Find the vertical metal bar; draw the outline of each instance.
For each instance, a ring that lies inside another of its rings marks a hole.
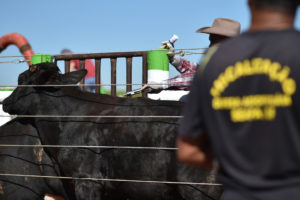
[[[143,63],[142,70],[142,82],[144,86],[147,82],[148,77],[148,73],[147,58],[147,52],[145,52],[142,57],[143,61],[141,62]],[[142,95],[143,97],[147,97],[147,93],[145,92],[143,92]]]
[[[127,57],[126,60],[126,85],[127,83],[126,88],[126,92],[131,91],[132,91],[132,57]]]
[[[84,59],[80,59],[79,62],[80,69],[85,69],[85,60]],[[85,82],[85,78],[83,78],[80,82],[80,84],[84,84]],[[80,86],[81,89],[85,88],[83,87],[85,86]]]
[[[65,73],[70,72],[70,60],[65,60]]]
[[[95,59],[95,67],[96,81],[95,80],[96,84],[100,84],[101,82],[101,59]],[[101,91],[100,85],[97,85],[96,88],[96,93],[100,93]]]
[[[111,88],[111,94],[112,96],[116,96],[116,58],[112,58],[110,59],[111,63],[111,85],[112,83]]]
[[[54,63],[57,67],[57,60],[54,60]]]
[[[85,59],[81,59],[79,60],[80,68],[81,69],[85,69]]]

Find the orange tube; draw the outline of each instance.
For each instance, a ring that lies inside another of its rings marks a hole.
[[[29,66],[31,65],[31,62],[29,61],[34,53],[29,43],[25,37],[20,34],[16,33],[8,33],[0,38],[0,53],[8,46],[12,44],[16,45],[19,49],[20,51],[23,55],[25,59],[26,59]]]

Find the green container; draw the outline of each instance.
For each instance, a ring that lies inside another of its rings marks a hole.
[[[102,86],[100,89],[100,93],[102,94],[106,94],[107,92]]]
[[[35,54],[31,56],[31,65],[35,65],[37,64],[49,62],[52,63],[53,61],[53,59],[51,55],[47,54]]]
[[[13,89],[9,88],[0,88],[0,91],[13,91]]]
[[[158,49],[154,49],[148,52],[147,54],[148,70],[156,70],[169,71],[169,64],[168,51],[169,50],[160,48]]]

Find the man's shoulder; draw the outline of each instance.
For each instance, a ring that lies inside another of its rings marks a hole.
[[[230,66],[237,62],[254,57],[265,57],[276,60],[276,58],[280,57],[297,59],[300,49],[300,32],[295,30],[291,30],[277,31],[269,31],[247,32],[233,38],[231,38],[212,48],[208,51],[207,55],[203,58],[199,68],[201,72],[205,69],[209,68],[211,70],[205,70],[211,72],[217,69],[222,71],[225,66]]]
[[[269,52],[266,54],[272,54],[277,53],[276,49],[284,49],[285,54],[294,54],[296,49],[300,49],[300,32],[293,29],[285,30],[278,31],[272,30],[252,32],[246,32],[236,37],[228,39],[220,44],[218,50],[214,55],[215,56],[222,60],[223,59],[227,60],[227,58],[238,57],[245,57],[250,56],[253,54],[264,54],[265,52]]]
[[[253,44],[258,43],[262,45],[268,45],[268,42],[273,44],[274,45],[286,42],[286,43],[290,42],[295,43],[295,41],[300,41],[300,32],[294,29],[287,29],[285,30],[272,30],[252,31],[245,32],[237,36],[229,39],[223,42],[220,46],[224,47],[229,48],[235,47],[238,44],[249,44],[249,43]],[[274,43],[272,42],[277,41]]]

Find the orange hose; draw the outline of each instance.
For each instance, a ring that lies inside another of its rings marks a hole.
[[[31,62],[29,61],[34,53],[29,43],[25,37],[20,34],[16,33],[8,33],[0,38],[0,52],[2,52],[8,46],[12,44],[16,45],[19,49],[20,51],[23,55],[25,59],[26,59],[29,66],[31,65]]]

